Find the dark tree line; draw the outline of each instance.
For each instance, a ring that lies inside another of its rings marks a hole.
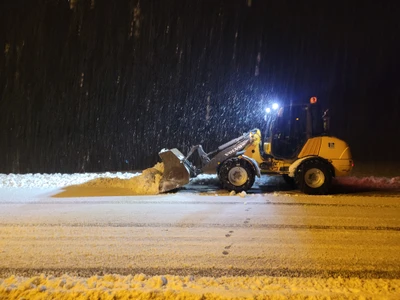
[[[399,6],[396,1],[375,2],[339,1],[329,4],[320,1],[208,0],[118,0],[54,0],[10,1],[0,3],[0,114],[1,146],[0,172],[71,172],[143,169],[153,165],[158,159],[158,150],[176,147],[186,153],[192,144],[202,143],[208,151],[254,127],[261,127],[265,107],[269,102],[278,100],[283,104],[308,101],[309,97],[317,95],[324,106],[332,110],[332,133],[347,140],[352,147],[355,159],[396,159],[399,152],[398,125],[400,106],[399,71]]]

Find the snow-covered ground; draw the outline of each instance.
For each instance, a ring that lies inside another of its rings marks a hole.
[[[158,194],[158,185],[162,175],[163,167],[162,163],[157,163],[154,167],[147,169],[142,172],[111,172],[99,173],[53,174],[0,174],[0,188],[59,188],[75,186],[89,188],[117,188],[129,190],[131,195],[153,195]],[[354,169],[351,176],[338,178],[334,181],[336,186],[353,187],[356,191],[361,190],[396,190],[400,189],[400,163],[362,163]],[[191,180],[191,185],[207,185],[205,184],[217,185],[218,182],[215,175],[201,175]],[[267,176],[263,176],[255,182],[260,186],[277,183],[277,178]]]
[[[345,278],[304,278],[270,277],[266,276],[248,277],[243,276],[214,278],[212,277],[176,276],[171,275],[149,276],[142,274],[123,276],[115,274],[85,278],[65,275],[60,277],[42,275],[30,278],[22,277],[10,277],[4,280],[0,280],[0,299],[149,299],[219,299],[339,299],[399,299],[400,291],[400,280],[396,280]]]
[[[381,278],[328,276],[303,276],[299,277],[287,276],[178,276],[174,274],[104,274],[85,277],[72,274],[54,275],[43,273],[36,276],[11,275],[0,279],[0,299],[166,299],[392,299],[400,299],[400,278],[386,277]],[[79,197],[85,201],[106,201],[107,196],[125,195],[124,201],[128,201],[133,206],[135,199],[143,199],[148,196],[133,196],[137,195],[154,195],[158,193],[157,187],[163,171],[162,165],[158,164],[140,173],[136,172],[118,173],[52,174],[0,174],[0,207],[9,208],[0,213],[0,261],[11,258],[5,249],[8,237],[14,232],[12,220],[19,224],[27,213],[26,208],[21,206],[21,216],[11,213],[15,210],[8,207],[14,204],[28,204],[33,201],[44,204],[52,198],[43,198],[43,195],[60,198]],[[335,185],[339,187],[335,195],[327,196],[323,200],[335,206],[344,204],[349,198],[343,196],[343,192],[359,193],[355,203],[361,209],[373,204],[376,191],[390,192],[387,203],[382,203],[386,199],[379,196],[380,206],[389,206],[398,210],[400,199],[400,176],[397,169],[388,164],[384,171],[366,167],[356,171],[353,176],[337,179]],[[266,177],[258,180],[255,192],[236,194],[218,190],[216,176],[202,175],[192,181],[189,187],[177,193],[183,198],[189,195],[192,201],[215,201],[217,195],[225,201],[226,197],[235,197],[245,204],[253,199],[258,203],[265,190],[272,199],[267,201],[279,203],[286,200],[288,204],[308,203],[307,197],[284,187],[283,181]],[[398,234],[392,225],[391,236],[398,238]],[[369,197],[365,202],[361,196],[366,192]],[[271,189],[265,187],[272,186],[279,189],[271,193]],[[392,218],[393,225],[398,223],[398,218]],[[205,187],[198,192],[194,189],[201,186]],[[160,196],[149,196],[161,200]],[[23,237],[22,230],[18,233]],[[7,221],[7,227],[2,226]],[[26,249],[28,255],[31,249]]]

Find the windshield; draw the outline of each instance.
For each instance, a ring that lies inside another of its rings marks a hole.
[[[306,129],[307,111],[305,106],[293,106],[281,108],[278,114],[275,125],[273,129],[274,138],[287,139],[293,136],[301,136],[306,135]]]
[[[272,124],[270,132],[270,138],[272,145],[272,152],[275,156],[285,158],[291,158],[297,155],[297,154],[301,149],[307,139],[307,106],[303,105],[292,105],[294,106],[283,107],[280,109]]]

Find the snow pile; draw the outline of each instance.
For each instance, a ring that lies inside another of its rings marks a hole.
[[[119,172],[115,173],[105,172],[107,173],[86,173],[64,174],[57,173],[55,174],[38,174],[40,173],[32,174],[0,174],[0,188],[8,188],[12,187],[25,188],[56,188],[74,185],[82,184],[89,181],[99,178],[114,178],[126,180],[136,176],[140,175],[140,173],[123,173]]]
[[[348,177],[338,177],[334,178],[333,183],[336,189],[341,187],[344,192],[348,192],[352,190],[358,191],[373,190],[377,191],[382,190],[400,190],[400,176],[394,177],[376,177],[372,176],[364,177],[346,176]],[[261,178],[257,179],[256,183],[261,186],[279,186],[284,183],[283,179],[279,176],[261,176]]]
[[[0,299],[128,299],[261,299],[369,299],[377,296],[381,299],[394,299],[400,294],[400,280],[344,278],[297,278],[261,276],[257,277],[221,277],[217,278],[207,277],[196,278],[192,276],[185,277],[168,275],[162,276],[148,276],[141,274],[124,276],[112,274],[101,276],[94,276],[89,278],[65,276],[59,277],[47,276],[43,275],[30,278],[12,276],[0,281]]]
[[[163,163],[157,163],[156,165],[143,171],[142,173],[109,173],[94,173],[72,174],[23,174],[19,175],[13,174],[0,174],[0,188],[15,188],[60,188],[72,186],[78,186],[81,188],[116,188],[129,189],[133,195],[154,195],[159,193],[159,185],[164,169]]]
[[[237,195],[241,197],[242,198],[243,198],[248,194],[244,191],[237,193],[235,191],[231,191],[229,194],[230,196],[234,196]]]
[[[219,185],[219,180],[216,174],[201,174],[196,177],[191,179],[191,183],[193,184],[200,185]]]
[[[85,183],[80,186],[84,187],[90,187],[113,188],[122,188],[131,190],[133,194],[140,195],[154,195],[159,193],[159,186],[164,170],[164,165],[161,163],[157,163],[154,167],[144,170],[140,175],[131,177],[132,178],[127,179],[103,177],[100,177],[96,179]]]
[[[400,177],[389,178],[383,177],[373,177],[371,176],[369,177],[360,178],[356,177],[340,177],[336,178],[337,183],[341,185],[354,186],[361,186],[374,188],[393,189],[399,189],[400,187]]]

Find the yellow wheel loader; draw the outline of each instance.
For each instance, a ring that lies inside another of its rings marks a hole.
[[[256,128],[220,146],[207,154],[200,145],[193,146],[185,157],[178,149],[163,149],[159,154],[164,164],[164,173],[160,185],[160,192],[164,192],[178,188],[188,183],[190,179],[200,174],[217,174],[222,187],[227,190],[239,192],[248,190],[253,186],[256,176],[259,177],[263,174],[272,175],[281,175],[287,183],[298,187],[303,193],[317,195],[329,193],[333,177],[345,176],[349,174],[353,166],[353,162],[349,146],[346,142],[327,134],[329,119],[322,111],[315,97],[311,97],[309,104],[299,104],[266,110],[265,127],[265,136],[262,136],[260,129]],[[199,157],[197,165],[193,164],[190,159],[195,152]]]

